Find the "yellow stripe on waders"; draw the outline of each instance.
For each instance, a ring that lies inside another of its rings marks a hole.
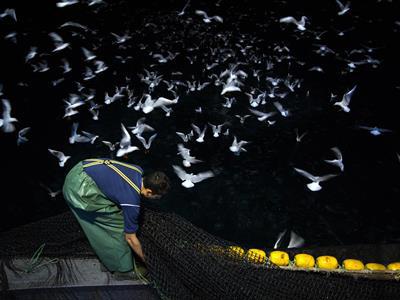
[[[85,168],[96,165],[103,164],[104,164],[113,170],[119,175],[133,188],[140,194],[140,190],[137,185],[128,178],[123,172],[113,165],[112,166],[111,162],[120,164],[128,167],[129,166],[130,168],[135,170],[141,174],[142,172],[138,169],[136,167],[130,166],[126,164],[117,162],[117,161],[108,160],[94,159],[87,159],[84,161],[92,161],[89,163],[82,166]]]
[[[139,169],[131,165],[121,162],[113,160],[107,160],[114,164],[118,164],[134,170],[141,174],[142,174],[142,171]],[[85,159],[85,161],[90,161],[93,163],[89,163],[95,165],[102,163],[104,163],[105,160],[99,159]],[[90,164],[85,165],[86,166]],[[96,164],[94,163],[97,162]]]

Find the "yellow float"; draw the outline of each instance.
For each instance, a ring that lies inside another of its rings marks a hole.
[[[315,264],[315,260],[314,257],[308,254],[303,254],[296,254],[294,258],[294,262],[297,267],[304,268],[313,268]]]
[[[365,266],[366,269],[373,271],[381,271],[386,270],[386,268],[383,264],[375,263],[367,263]]]
[[[350,271],[359,271],[364,269],[364,265],[362,261],[355,259],[345,259],[342,263],[343,268]]]
[[[337,269],[338,267],[338,262],[336,258],[332,256],[319,256],[318,258],[317,256],[317,260],[316,264],[318,268],[325,269]]]
[[[228,249],[229,249],[229,253],[232,254],[240,256],[238,257],[243,257],[244,253],[245,255],[245,250],[242,248],[238,246],[229,246]]]
[[[281,266],[287,266],[289,263],[289,257],[288,253],[281,251],[272,251],[269,256],[270,261],[276,265]]]
[[[266,262],[266,254],[263,250],[257,249],[249,249],[246,254],[246,258],[250,261],[254,263],[258,263],[262,264]]]
[[[393,271],[400,271],[400,262],[394,262],[392,263],[391,263],[387,265],[387,269]]]

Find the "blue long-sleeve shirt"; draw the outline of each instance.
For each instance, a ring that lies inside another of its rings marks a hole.
[[[138,218],[140,210],[140,193],[134,188],[119,174],[116,171],[105,164],[98,164],[86,167],[83,169],[94,181],[98,187],[108,199],[120,206],[122,210],[124,219],[124,231],[127,233],[135,233],[138,228]],[[143,171],[142,168],[136,165],[124,163],[120,164],[111,162],[111,165],[116,168],[132,182],[140,191],[142,184],[142,175]],[[92,161],[82,161],[84,166]]]

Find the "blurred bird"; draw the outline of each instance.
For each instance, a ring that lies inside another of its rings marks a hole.
[[[128,127],[134,135],[140,135],[144,132],[155,131],[155,129],[147,124],[144,123],[146,119],[147,118],[143,117],[138,119],[135,126]]]
[[[337,176],[337,174],[330,174],[323,176],[315,176],[301,169],[295,168],[294,168],[298,173],[312,181],[311,183],[307,184],[307,187],[312,191],[318,191],[322,189],[322,188],[319,183],[330,179]]]
[[[58,7],[61,8],[75,4],[79,3],[79,1],[77,0],[62,0],[56,3],[57,8]]]
[[[223,19],[219,16],[217,16],[209,17],[206,12],[200,10],[196,10],[195,13],[196,14],[203,17],[203,22],[208,23],[209,23],[213,20],[217,21],[218,22],[223,23]]]
[[[44,188],[48,193],[48,195],[52,198],[54,198],[61,193],[61,189],[59,190],[53,191],[47,186],[42,183],[40,183],[40,186]]]
[[[31,128],[32,127],[26,127],[18,131],[17,145],[20,146],[22,144],[27,142],[28,140],[25,136],[25,134],[27,134]]]
[[[356,84],[352,89],[344,94],[341,101],[339,102],[335,102],[334,105],[336,105],[340,107],[344,112],[349,112],[350,110],[349,105],[354,92],[357,86]]]
[[[304,239],[298,235],[293,231],[291,231],[290,234],[290,240],[288,245],[287,248],[298,248],[303,246],[304,244]]]
[[[56,52],[61,51],[69,46],[69,43],[64,43],[63,38],[62,40],[61,36],[54,32],[49,33],[49,35],[53,40],[53,41],[55,48],[51,51]]]
[[[340,11],[337,13],[339,16],[343,15],[350,10],[350,2],[348,2],[344,5],[338,0],[336,0],[336,2],[339,7]]]
[[[301,142],[301,141],[308,132],[307,131],[303,133],[300,135],[299,135],[297,127],[295,130],[296,136],[296,142]]]
[[[331,149],[334,153],[336,157],[336,159],[332,160],[323,160],[326,162],[336,166],[343,172],[344,171],[344,167],[342,155],[341,151],[336,147],[331,148]]]
[[[393,132],[392,130],[383,128],[374,127],[362,126],[360,125],[356,127],[360,129],[368,130],[371,135],[378,136],[382,134],[382,133],[386,133]]]
[[[213,171],[202,172],[195,175],[192,173],[186,173],[181,167],[174,165],[173,164],[173,168],[178,177],[183,181],[181,185],[185,187],[186,188],[190,188],[194,186],[194,184],[202,181],[205,179],[216,176],[214,175]]]
[[[5,9],[3,13],[0,14],[0,18],[5,18],[3,17],[9,16],[15,20],[16,21],[17,21],[16,12],[15,14],[15,9],[11,9],[7,8],[8,9]]]
[[[303,31],[307,28],[305,28],[306,20],[308,20],[309,19],[305,16],[302,16],[300,21],[297,21],[294,17],[290,16],[282,18],[278,21],[281,23],[292,23],[296,25],[298,30]]]
[[[190,149],[184,147],[183,144],[178,144],[178,154],[183,158],[183,162],[182,162],[185,167],[190,167],[191,165],[192,164],[202,162],[202,161],[190,155]]]
[[[70,156],[66,156],[63,152],[55,150],[49,149],[48,150],[49,152],[58,159],[58,162],[60,167],[64,167],[65,164],[68,159],[72,157]]]
[[[2,119],[0,119],[0,126],[4,132],[9,133],[15,131],[15,127],[13,123],[18,121],[16,118],[12,117],[11,116],[11,106],[9,100],[5,99],[2,99],[3,108]]]
[[[120,143],[119,142],[120,149],[118,149],[116,156],[119,157],[121,157],[129,153],[140,149],[136,146],[132,146],[131,143],[131,138],[128,132],[123,124],[121,122],[122,136]]]
[[[248,141],[244,141],[244,140],[238,142],[236,136],[234,136],[234,139],[232,145],[228,149],[236,155],[240,155],[240,151],[241,153],[242,151],[247,152],[247,151],[243,146],[249,143]]]
[[[204,142],[204,138],[207,127],[207,124],[205,124],[203,130],[200,130],[200,128],[194,124],[192,123],[191,125],[193,129],[196,133],[198,137],[197,136],[196,142],[200,143]]]
[[[149,150],[154,139],[156,138],[157,134],[158,133],[156,133],[151,136],[150,137],[147,142],[144,137],[143,137],[139,134],[136,135],[137,139],[139,139],[143,145],[143,147],[147,150]]]

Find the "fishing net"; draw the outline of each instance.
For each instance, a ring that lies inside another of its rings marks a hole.
[[[334,273],[285,270],[268,263],[265,259],[256,256],[248,257],[230,246],[238,246],[233,243],[214,236],[197,227],[178,215],[144,207],[142,211],[138,235],[145,253],[150,282],[155,286],[162,299],[315,299],[358,299],[366,300],[370,299],[389,300],[400,299],[400,282],[392,280],[380,280],[360,278]],[[69,211],[62,214],[38,221],[0,234],[0,257],[3,262],[16,257],[30,257],[41,244],[45,243],[42,255],[48,257],[95,257],[85,236],[74,217]],[[379,252],[389,260],[396,260],[399,256],[399,245],[375,246],[371,245],[366,247],[335,247],[310,250],[305,252],[315,255],[331,254],[340,259],[352,257],[342,249],[350,248],[349,252],[355,251],[360,255],[355,258],[370,260]],[[288,250],[291,256],[299,250]],[[378,256],[376,261],[384,263]]]

